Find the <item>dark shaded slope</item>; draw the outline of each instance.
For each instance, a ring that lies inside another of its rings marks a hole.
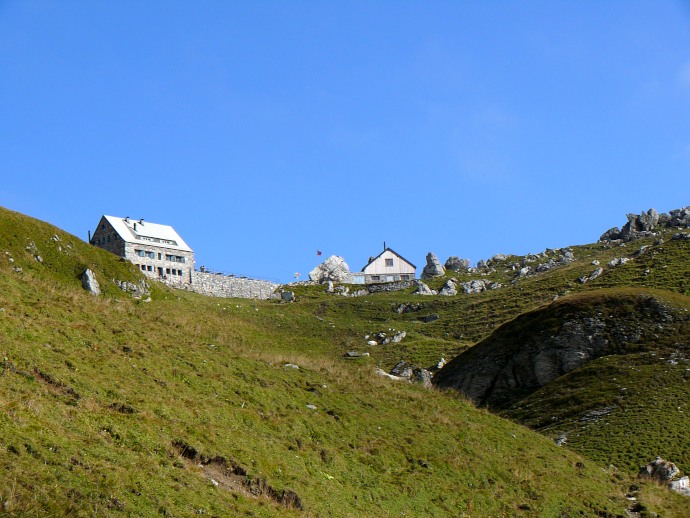
[[[567,373],[573,371],[602,356],[631,354],[667,348],[678,349],[683,355],[687,350],[687,338],[690,333],[686,297],[663,292],[630,289],[626,290],[604,290],[567,297],[539,310],[525,314],[502,326],[486,339],[454,359],[436,374],[433,381],[438,387],[458,389],[477,403],[503,409]]]

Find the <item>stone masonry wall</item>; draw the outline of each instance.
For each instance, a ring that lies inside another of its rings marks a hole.
[[[188,290],[204,295],[225,298],[244,298],[269,299],[279,285],[273,282],[194,270],[194,252],[171,249],[148,242],[129,243],[124,241],[103,217],[91,240],[91,244],[109,251],[132,262],[146,277],[166,284],[174,288]]]
[[[175,250],[150,244],[136,243],[126,243],[124,257],[135,265],[149,278],[163,282],[173,287],[182,287],[190,284],[193,276],[194,252]]]
[[[225,298],[244,298],[269,299],[273,293],[280,285],[269,281],[237,277],[207,272],[194,271],[191,285],[184,287],[196,293],[211,296]]]

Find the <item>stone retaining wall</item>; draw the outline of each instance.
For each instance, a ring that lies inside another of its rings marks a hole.
[[[268,281],[217,274],[208,272],[194,271],[191,284],[185,288],[193,292],[214,297],[229,298],[244,298],[269,299],[273,293],[280,285]]]

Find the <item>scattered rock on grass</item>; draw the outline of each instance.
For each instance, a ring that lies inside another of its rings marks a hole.
[[[431,387],[431,372],[426,369],[420,368],[410,364],[403,360],[399,362],[390,372],[390,376],[422,384],[426,387]]]
[[[662,484],[666,484],[670,489],[685,496],[690,496],[690,480],[688,476],[677,478],[680,473],[679,468],[672,462],[665,460],[660,457],[656,457],[656,459],[648,464],[640,467],[639,477],[654,480]]]
[[[365,337],[366,339],[371,338],[367,343],[372,346],[379,345],[386,345],[390,343],[398,343],[402,341],[406,336],[406,331],[400,331],[394,333],[394,334],[389,336],[386,332],[381,331],[372,335],[373,336],[368,335]]]
[[[149,286],[146,281],[142,279],[137,283],[130,282],[126,281],[117,280],[113,279],[113,281],[121,290],[131,294],[133,298],[137,299],[141,299],[149,296]]]
[[[656,457],[656,459],[645,466],[641,466],[639,474],[640,477],[649,478],[662,483],[666,483],[676,477],[681,472],[674,463],[665,460],[660,457]]]
[[[444,285],[439,292],[440,295],[447,296],[456,296],[458,292],[457,291],[457,285],[455,279],[448,279]]]
[[[620,258],[615,258],[611,260],[608,264],[609,267],[615,267],[617,266],[626,264],[630,259],[623,257],[618,257]]]
[[[584,284],[587,282],[594,280],[600,276],[603,272],[603,269],[600,267],[595,270],[587,276],[587,275],[578,278],[578,282],[582,284]]]
[[[383,377],[396,381],[406,381],[406,378],[404,378],[389,374],[379,368],[378,367],[375,371],[375,373],[379,376]]]
[[[430,289],[424,282],[420,281],[415,281],[415,284],[418,290],[414,293],[416,294],[426,296],[433,295],[437,295],[437,291]]]
[[[477,280],[473,280],[459,284],[465,294],[470,294],[480,293],[487,290],[487,281],[482,279]]]
[[[421,310],[424,307],[423,304],[419,304],[403,303],[397,307],[395,311],[399,314],[404,314],[409,312],[413,312]]]
[[[89,269],[86,269],[81,276],[82,286],[84,289],[97,296],[101,294],[101,290],[98,282],[93,271]]]
[[[369,352],[349,351],[344,354],[344,356],[350,358],[369,357],[370,353]]]

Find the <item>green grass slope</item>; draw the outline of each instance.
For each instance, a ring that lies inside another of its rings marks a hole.
[[[3,514],[21,516],[180,516],[283,515],[328,516],[622,516],[627,505],[623,497],[626,486],[619,476],[523,427],[479,409],[452,395],[374,377],[372,363],[348,363],[339,353],[359,340],[362,331],[387,323],[392,298],[374,299],[387,310],[371,312],[366,299],[341,301],[324,298],[293,304],[213,299],[155,286],[151,302],[136,301],[118,289],[112,279],[138,281],[138,274],[128,263],[43,223],[0,208],[0,438],[0,500]],[[420,328],[411,339],[425,355],[456,342]],[[81,289],[79,275],[86,266],[93,269],[106,294],[95,298]]]

